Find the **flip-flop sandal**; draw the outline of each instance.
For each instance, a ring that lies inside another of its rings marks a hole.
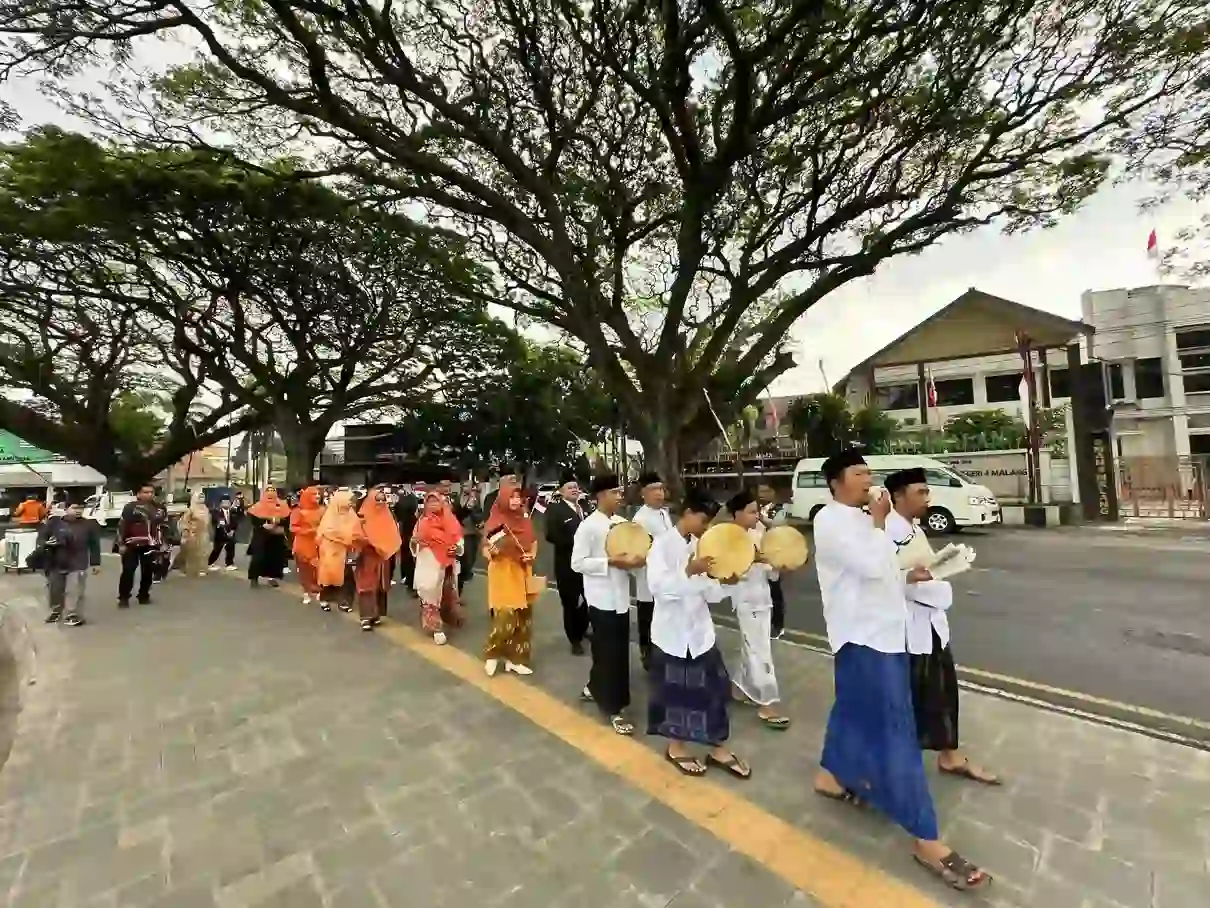
[[[634,734],[635,729],[634,725],[622,716],[618,715],[611,718],[610,722],[613,729],[617,734],[624,736],[629,736]]]
[[[986,888],[992,881],[992,875],[967,861],[955,852],[951,851],[949,855],[941,859],[937,866],[916,854],[912,855],[916,862],[943,880],[949,887],[959,891],[972,891]]]
[[[725,770],[736,778],[747,780],[751,777],[751,767],[746,764],[734,754],[730,754],[727,759],[720,759],[708,753],[705,758],[707,764],[716,766]]]
[[[967,779],[985,785],[994,787],[1003,786],[1003,780],[997,776],[984,777],[975,773],[968,759],[967,760],[960,766],[951,768],[938,765],[938,769],[941,774],[954,776]]]
[[[859,808],[864,806],[864,802],[857,793],[848,788],[844,789],[840,792],[833,792],[822,789],[814,788],[814,793],[823,798],[850,805]]]
[[[791,721],[789,717],[785,716],[757,716],[766,727],[776,730],[785,730],[789,728]]]
[[[665,759],[672,764],[684,775],[695,777],[700,777],[705,775],[708,767],[700,760],[696,757],[687,755],[677,757],[666,751]]]

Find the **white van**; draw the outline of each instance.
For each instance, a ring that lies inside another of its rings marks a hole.
[[[923,468],[930,487],[930,510],[922,522],[930,533],[951,533],[962,527],[991,525],[1000,522],[1000,507],[993,494],[987,487],[974,483],[944,463],[922,455],[868,455],[866,460],[872,472],[874,485],[883,485],[888,474],[904,469]],[[791,515],[800,520],[813,520],[817,512],[832,499],[822,472],[823,458],[800,460],[794,470]]]

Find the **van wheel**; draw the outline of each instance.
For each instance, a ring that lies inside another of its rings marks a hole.
[[[809,513],[809,522],[813,523],[815,519],[819,512],[823,509],[824,505],[817,505],[811,509]]]
[[[939,535],[955,533],[957,527],[953,516],[945,508],[935,507],[929,509],[923,521],[925,529],[930,533]]]

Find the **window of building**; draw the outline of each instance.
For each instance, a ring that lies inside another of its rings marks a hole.
[[[1210,327],[1201,327],[1176,331],[1176,343],[1178,350],[1189,350],[1203,348],[1210,348]]]
[[[985,380],[987,399],[989,403],[1015,402],[1019,400],[1019,389],[1021,381],[1021,373],[1010,373],[1012,374],[992,375],[987,376]]]
[[[1210,392],[1210,372],[1202,372],[1204,373],[1186,374],[1183,377],[1184,389],[1186,393],[1203,393]]]
[[[875,405],[882,410],[920,409],[919,385],[916,383],[879,386],[875,389]]]
[[[1112,400],[1120,400],[1125,398],[1122,365],[1119,363],[1114,363],[1109,365],[1108,370],[1109,374],[1110,394]]]
[[[974,403],[973,379],[969,378],[962,378],[958,379],[947,379],[934,381],[938,406],[953,406],[970,405]]]
[[[1057,398],[1069,398],[1071,395],[1071,391],[1068,372],[1066,369],[1049,369],[1049,375],[1050,391],[1052,399]]]
[[[1158,357],[1137,359],[1134,364],[1136,396],[1140,398],[1163,398],[1165,394],[1164,372],[1162,360]]]

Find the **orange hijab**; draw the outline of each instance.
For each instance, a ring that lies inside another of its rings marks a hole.
[[[378,500],[378,494],[383,490],[380,486],[370,490],[362,506],[361,513],[365,535],[369,543],[383,559],[392,557],[401,549],[402,541],[398,525],[387,502]]]
[[[355,540],[363,536],[360,518],[353,506],[353,497],[350,491],[337,491],[332,497],[318,526],[318,536],[347,547],[352,545]]]
[[[248,515],[261,519],[269,519],[273,518],[286,519],[290,518],[290,509],[288,503],[279,498],[276,488],[268,486],[260,500],[247,510]]]
[[[308,487],[301,492],[298,506],[291,514],[290,529],[294,538],[293,551],[295,555],[309,561],[313,561],[318,557],[317,530],[324,513],[320,504],[319,487]]]
[[[490,537],[503,528],[509,530],[509,536],[501,547],[504,551],[512,547],[508,543],[515,541],[523,552],[530,552],[535,542],[535,535],[529,514],[525,510],[524,496],[518,482],[514,481],[502,482],[490,513],[485,524],[486,535]],[[509,507],[510,500],[515,493],[522,496],[521,508],[514,510]]]
[[[424,511],[418,520],[413,537],[419,544],[431,550],[439,565],[443,567],[448,567],[454,564],[456,556],[448,554],[448,550],[464,538],[461,525],[447,500],[437,492],[429,492],[425,499]],[[427,510],[430,501],[438,501],[438,506],[432,513]]]

